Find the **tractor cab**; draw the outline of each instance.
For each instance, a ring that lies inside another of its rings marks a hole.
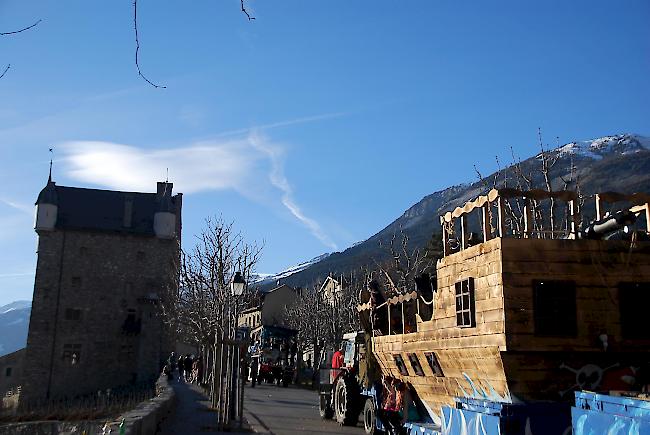
[[[364,364],[366,351],[365,336],[363,332],[345,333],[340,348],[343,352],[343,363],[338,367],[333,367],[334,351],[324,352],[319,368],[320,382],[319,390],[320,398],[320,404],[319,408],[321,417],[325,419],[334,417],[342,425],[353,425],[357,423],[360,412],[363,406],[361,395],[361,380],[360,373],[365,373]]]

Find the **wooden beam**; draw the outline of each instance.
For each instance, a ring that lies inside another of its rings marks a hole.
[[[569,205],[570,221],[570,227],[571,235],[573,239],[577,239],[577,232],[579,221],[579,216],[576,205],[576,200],[572,200],[567,204]]]
[[[467,249],[466,248],[467,226],[466,217],[465,215],[461,215],[459,219],[460,219],[461,233],[461,250]]]
[[[443,221],[442,225],[443,251],[443,257],[448,255],[449,234],[448,231],[451,225]]]
[[[596,194],[595,197],[596,216],[596,220],[600,220],[602,216],[602,201],[600,195],[601,194]]]
[[[482,207],[482,212],[483,234],[483,241],[486,242],[492,238],[491,232],[490,211],[489,209],[492,203],[488,202]]]
[[[524,215],[524,231],[523,238],[530,238],[532,234],[532,213],[531,206],[532,208],[532,203],[529,198],[525,198]]]
[[[498,213],[498,234],[501,238],[505,237],[505,218],[504,203],[504,199],[500,196],[497,201]]]
[[[387,308],[387,312],[388,328],[388,335],[391,335],[391,320],[390,304],[386,304]]]

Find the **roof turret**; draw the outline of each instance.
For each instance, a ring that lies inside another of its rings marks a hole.
[[[175,209],[172,198],[172,194],[173,184],[168,182],[159,182],[157,190],[158,204],[156,212],[162,212],[175,213]]]
[[[58,196],[56,190],[56,183],[51,180],[51,172],[46,185],[39,194],[35,205],[46,204],[58,205]]]

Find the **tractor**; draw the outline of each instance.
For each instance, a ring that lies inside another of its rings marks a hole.
[[[343,335],[342,347],[345,351],[343,368],[332,368],[332,361],[333,351],[324,352],[319,365],[319,411],[321,418],[328,419],[335,418],[340,425],[353,426],[357,424],[361,412],[363,411],[363,417],[366,433],[372,434],[383,428],[381,424],[376,417],[377,402],[373,383],[378,377],[378,373],[374,359],[369,351],[370,345],[369,337],[362,332],[354,332]]]

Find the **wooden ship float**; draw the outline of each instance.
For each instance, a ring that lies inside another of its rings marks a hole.
[[[607,193],[596,195],[596,222],[585,230],[579,231],[580,217],[577,212],[577,195],[571,191],[520,191],[512,189],[495,189],[440,217],[443,235],[444,255],[437,263],[437,288],[427,291],[418,289],[400,294],[380,303],[371,297],[358,306],[362,322],[372,334],[372,350],[383,374],[399,379],[414,390],[435,424],[441,424],[443,406],[454,406],[460,397],[507,404],[520,404],[557,402],[572,403],[576,390],[604,391],[637,390],[650,382],[646,377],[650,354],[650,333],[646,317],[650,311],[650,228],[650,196],[643,194],[626,195]],[[644,227],[622,240],[607,240],[603,235],[634,221]],[[606,205],[625,204],[624,212],[605,215]],[[549,210],[563,210],[563,219],[558,218]],[[550,219],[557,221],[548,230]]]

